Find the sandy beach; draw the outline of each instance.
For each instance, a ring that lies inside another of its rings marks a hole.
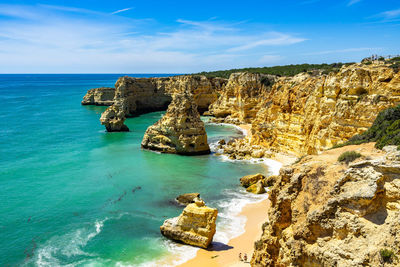
[[[237,237],[232,239],[226,244],[213,244],[208,250],[200,249],[197,253],[196,257],[179,266],[185,267],[202,266],[212,267],[213,266],[250,266],[249,262],[253,252],[254,246],[254,242],[260,237],[262,232],[261,228],[263,223],[268,220],[268,209],[270,204],[268,199],[263,200],[263,201],[245,206],[239,216],[246,216],[247,218],[245,229],[245,233]],[[247,253],[248,259],[246,263],[239,261],[238,257],[239,253]]]

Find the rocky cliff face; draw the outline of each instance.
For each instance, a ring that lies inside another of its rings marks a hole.
[[[91,105],[106,106],[110,106],[114,103],[115,89],[116,88],[106,87],[100,87],[102,88],[97,88],[88,90],[87,94],[83,97],[83,99],[81,103],[83,105]]]
[[[217,210],[206,206],[203,201],[197,198],[194,203],[187,205],[180,216],[165,220],[164,224],[160,228],[161,233],[168,238],[179,241],[187,244],[204,248],[207,248],[211,242],[216,231]]]
[[[177,90],[187,90],[193,94],[193,100],[197,105],[198,109],[203,112],[208,110],[209,105],[217,99],[218,93],[226,82],[226,79],[214,78],[207,78],[204,76],[176,76],[164,78],[143,78],[121,77],[116,83],[115,88],[116,88],[113,107],[106,110],[102,116],[105,119],[100,121],[104,126],[110,125],[108,117],[116,117],[108,115],[108,113],[116,113],[121,114],[120,121],[125,120],[126,117],[130,117],[139,114],[153,111],[166,110],[172,99],[171,94]],[[117,128],[112,130],[118,131]]]
[[[260,240],[255,243],[255,250],[251,262],[254,266],[398,266],[400,260],[395,257],[399,255],[400,245],[400,153],[396,147],[386,147],[384,153],[373,148],[373,143],[357,146],[353,146],[327,151],[317,156],[308,156],[298,163],[281,170],[270,192],[271,208],[269,212],[269,221],[263,225],[263,234]],[[336,161],[338,157],[344,150],[357,150],[365,157],[347,166]]]
[[[271,87],[275,81],[276,77],[271,75],[256,74],[248,73],[233,73],[230,77],[227,83],[223,89],[218,99],[210,106],[209,111],[210,115],[216,116],[216,122],[220,121],[239,124],[242,123],[250,123],[255,117],[261,106],[263,99],[271,89]]]
[[[371,126],[379,111],[400,103],[400,73],[396,73],[393,69],[383,64],[364,65],[360,64],[353,64],[343,68],[337,73],[326,75],[311,76],[305,72],[294,77],[268,78],[266,85],[261,82],[263,76],[256,76],[249,74],[232,74],[220,97],[210,108],[211,113],[218,117],[225,117],[225,121],[241,123],[252,122],[251,136],[244,145],[257,146],[274,151],[287,152],[298,155],[313,154],[328,148],[337,143],[341,143],[354,135],[362,132]]]
[[[185,82],[179,85],[175,85],[172,94],[172,101],[167,110],[166,114],[157,122],[146,130],[142,143],[142,148],[158,151],[165,153],[174,153],[188,155],[197,155],[210,153],[210,149],[207,140],[207,135],[205,129],[204,123],[201,119],[190,87],[187,87]]]
[[[228,80],[217,78],[207,78],[203,76],[180,76],[164,78],[136,78],[122,77],[117,81],[113,109],[106,110],[102,122],[106,127],[112,125],[107,118],[116,118],[106,113],[118,114],[119,123],[127,117],[144,112],[166,109],[171,100],[171,94],[176,88],[185,89],[192,92],[194,100],[201,112],[208,110],[208,114],[215,116],[214,122],[245,123],[252,123],[251,133],[247,139],[236,144],[231,148],[243,150],[261,150],[266,156],[271,151],[288,152],[298,156],[320,152],[355,135],[364,131],[371,126],[379,111],[400,103],[400,74],[384,63],[367,65],[360,63],[342,67],[339,72],[314,75],[303,73],[293,77],[279,77],[267,75],[244,73],[234,73]]]

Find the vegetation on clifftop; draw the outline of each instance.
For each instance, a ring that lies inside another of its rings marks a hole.
[[[365,132],[361,134],[356,135],[351,138],[345,143],[334,146],[335,148],[344,146],[349,145],[356,145],[369,142],[376,142],[375,147],[381,149],[387,145],[395,145],[400,146],[400,104],[396,107],[389,108],[380,112],[374,122],[372,126]]]
[[[225,70],[206,72],[196,73],[199,75],[204,75],[207,77],[214,77],[229,78],[230,74],[237,72],[245,72],[265,74],[275,75],[282,76],[293,76],[303,72],[308,72],[311,74],[316,71],[326,74],[333,71],[337,71],[344,65],[353,64],[351,63],[333,63],[331,64],[305,64],[289,65],[268,67],[250,68],[246,68]]]
[[[347,151],[343,153],[338,157],[338,161],[341,162],[345,162],[347,164],[362,156],[360,153],[353,151]]]

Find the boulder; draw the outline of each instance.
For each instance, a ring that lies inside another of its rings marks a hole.
[[[173,240],[182,242],[189,245],[207,248],[211,242],[216,231],[217,209],[207,207],[201,199],[195,197],[194,202],[186,206],[181,215],[177,217],[165,220],[163,224],[160,228],[161,233],[166,237]]]
[[[270,176],[264,179],[263,182],[263,186],[266,187],[270,187],[274,185],[274,184],[278,178],[279,177],[275,175],[271,175],[273,176]]]
[[[194,199],[196,198],[200,198],[200,193],[187,193],[185,194],[179,195],[176,199],[176,200],[179,204],[186,205],[191,204],[189,203],[194,203]]]
[[[263,185],[263,181],[261,180],[260,179],[257,183],[250,186],[246,189],[246,191],[251,193],[258,194],[262,194],[266,192],[264,187]]]
[[[246,188],[252,185],[257,183],[259,181],[265,179],[265,176],[259,173],[258,174],[243,176],[245,177],[240,178],[240,182],[242,186]]]

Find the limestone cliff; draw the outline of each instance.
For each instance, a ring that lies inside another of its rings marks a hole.
[[[188,155],[197,155],[210,153],[210,149],[207,140],[207,135],[205,129],[204,122],[200,120],[200,115],[197,109],[197,106],[194,100],[192,92],[185,82],[178,85],[173,85],[172,101],[167,110],[166,114],[158,121],[147,129],[142,140],[142,148],[158,151],[165,153],[174,153]]]
[[[216,122],[221,121],[238,124],[243,123],[251,123],[254,118],[255,118],[258,111],[261,107],[261,103],[270,90],[272,85],[275,81],[276,77],[271,75],[244,73],[233,73],[230,77],[227,83],[221,92],[220,97],[209,107],[209,113],[217,118]]]
[[[218,92],[226,82],[226,79],[214,78],[207,78],[204,76],[176,76],[164,78],[141,78],[123,77],[119,78],[115,85],[116,88],[113,107],[106,110],[102,117],[107,118],[109,112],[121,114],[120,119],[124,121],[126,117],[130,117],[139,114],[154,111],[166,110],[172,99],[171,95],[174,91],[185,89],[193,94],[193,99],[197,105],[198,110],[202,112],[208,110],[209,105],[218,98]],[[107,120],[101,120],[102,124],[106,126],[110,124]]]
[[[255,243],[255,250],[251,262],[252,266],[396,266],[400,263],[398,258],[400,246],[400,153],[396,147],[385,147],[385,152],[375,150],[372,143],[356,146],[350,146],[324,152],[320,155],[307,156],[298,163],[286,168],[281,169],[279,177],[274,177],[275,181],[270,193],[271,207],[269,213],[269,222],[264,223],[262,238]],[[361,153],[364,157],[348,166],[337,162],[338,157],[343,151],[355,150]]]
[[[83,99],[81,103],[83,105],[91,105],[106,106],[110,106],[113,104],[114,100],[115,92],[115,88],[107,87],[102,87],[100,88],[90,89],[83,98]]]
[[[211,242],[216,231],[217,210],[206,206],[203,201],[197,198],[194,203],[187,205],[180,216],[165,220],[163,225],[160,228],[161,233],[165,236],[171,239],[183,242],[183,243],[204,248],[207,248]]]
[[[317,72],[299,74],[293,77],[280,77],[260,74],[242,73],[234,73],[227,79],[188,75],[162,78],[137,78],[123,77],[117,80],[113,108],[105,111],[102,122],[109,130],[111,125],[120,125],[125,118],[148,111],[165,110],[171,100],[171,93],[177,88],[184,88],[191,92],[200,112],[208,111],[207,114],[214,115],[214,121],[239,124],[252,123],[250,135],[244,140],[230,146],[227,151],[241,150],[240,154],[251,156],[252,152],[248,153],[243,152],[258,150],[260,155],[269,156],[271,152],[288,152],[296,155],[315,154],[366,130],[373,122],[379,111],[400,103],[400,73],[384,62],[365,64],[360,63],[343,66],[339,71],[323,74]],[[119,119],[118,123],[110,123],[107,118]],[[113,114],[120,114],[116,118]],[[110,117],[107,113],[112,113]]]
[[[256,76],[248,74],[232,74],[226,86],[218,100],[210,107],[210,112],[218,117],[226,117],[225,121],[230,122],[235,120],[239,123],[252,122],[251,134],[241,146],[259,146],[264,149],[276,151],[293,153],[297,155],[313,154],[326,149],[337,143],[340,143],[355,135],[364,131],[371,126],[379,111],[400,103],[400,74],[383,63],[370,65],[360,64],[354,64],[342,67],[339,72],[314,76],[307,73],[302,73],[292,77],[268,78],[267,86],[261,82],[263,76]]]

